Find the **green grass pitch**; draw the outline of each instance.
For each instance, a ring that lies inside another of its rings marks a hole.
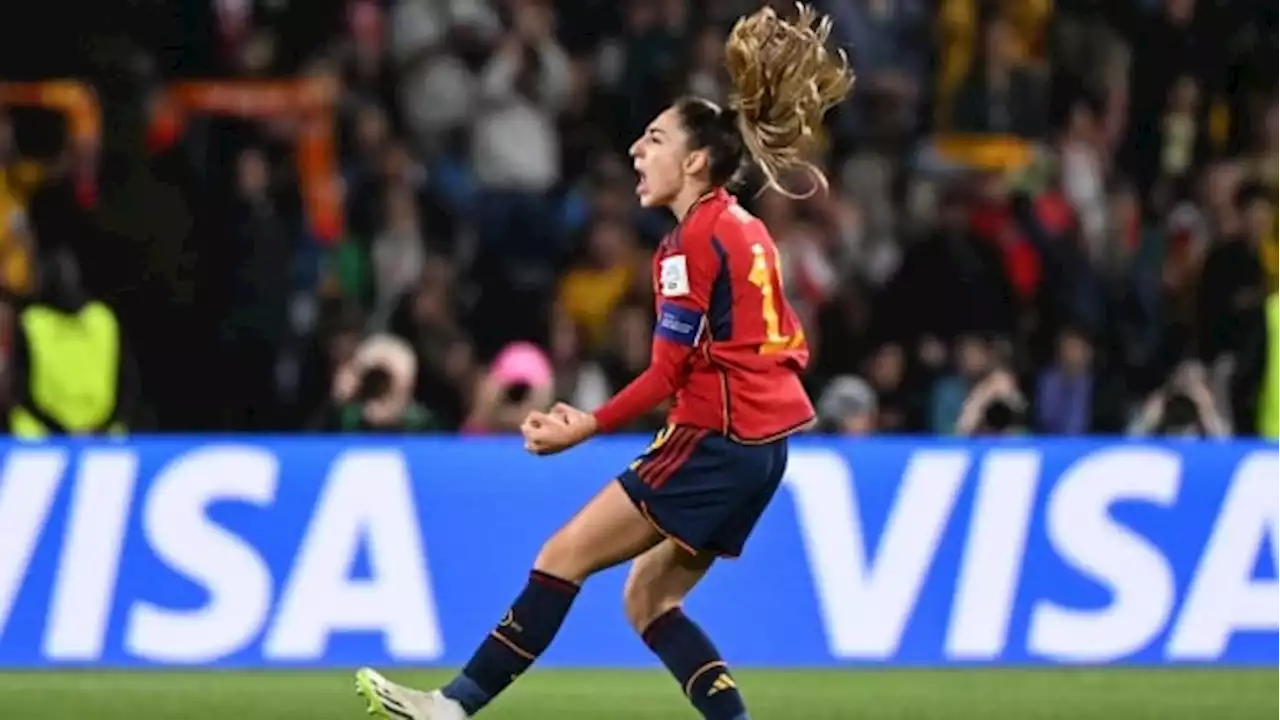
[[[1277,670],[1178,669],[1174,670],[1056,669],[1052,670],[788,671],[746,670],[735,673],[751,707],[754,720],[1104,720],[1248,720],[1278,717]],[[355,695],[351,672],[98,672],[0,672],[0,718],[23,720],[354,720],[363,717],[363,704]],[[660,672],[534,670],[482,715],[483,720],[696,720],[673,680]],[[449,677],[444,672],[387,671],[391,679],[423,687],[433,687]]]

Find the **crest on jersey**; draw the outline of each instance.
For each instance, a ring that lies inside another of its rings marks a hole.
[[[676,297],[687,296],[690,292],[686,255],[673,255],[660,261],[659,286],[661,295],[665,297]]]

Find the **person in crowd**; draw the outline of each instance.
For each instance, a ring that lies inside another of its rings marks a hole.
[[[1213,395],[1207,383],[1204,366],[1194,361],[1188,361],[1180,365],[1167,382],[1150,395],[1129,427],[1129,434],[1135,436],[1151,436],[1209,438],[1228,436],[1231,431],[1229,423],[1218,411]]]
[[[1093,348],[1089,340],[1081,330],[1068,327],[1061,332],[1057,341],[1057,355],[1055,363],[1039,375],[1035,395],[1035,425],[1038,431],[1048,434],[1063,435],[1085,435],[1092,429],[1096,380],[1093,371]]]
[[[929,429],[936,434],[949,435],[955,432],[966,401],[974,389],[987,375],[993,367],[992,353],[989,341],[982,334],[972,333],[961,337],[955,344],[954,369],[952,373],[936,380],[930,400]]]
[[[997,368],[975,385],[965,399],[959,416],[955,424],[955,434],[962,436],[1021,435],[1028,432],[1027,413],[1027,402],[1020,390],[1013,374],[1005,368]]]
[[[470,414],[462,426],[462,432],[470,434],[485,434],[517,431],[531,411],[550,406],[554,394],[554,377],[550,360],[540,348],[528,342],[517,342],[509,345],[499,352],[486,373],[477,382]]]
[[[876,394],[867,382],[856,376],[842,376],[833,379],[827,384],[817,402],[820,431],[831,434],[859,436],[872,434],[876,430],[877,406]]]
[[[77,261],[67,249],[56,249],[41,260],[37,273],[38,291],[36,299],[19,313],[13,338],[11,380],[14,391],[14,405],[8,417],[9,433],[21,439],[37,439],[55,435],[121,434],[128,431],[137,414],[140,397],[140,380],[129,344],[118,317],[108,304],[92,298],[83,286]]]
[[[355,351],[354,356],[337,368],[332,381],[332,401],[318,421],[315,429],[339,432],[366,432],[381,433],[421,432],[437,428],[437,421],[428,410],[413,398],[417,372],[416,359],[410,345],[400,338],[383,333],[366,338]]]
[[[586,261],[569,269],[561,278],[556,306],[584,333],[583,341],[587,348],[594,350],[602,348],[609,333],[609,322],[615,310],[630,292],[634,284],[636,238],[628,223],[620,219],[602,218],[593,224],[589,233]]]

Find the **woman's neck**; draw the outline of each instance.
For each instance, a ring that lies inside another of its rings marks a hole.
[[[682,222],[690,211],[700,202],[715,191],[714,187],[697,186],[688,187],[677,194],[676,198],[668,205],[678,222]]]

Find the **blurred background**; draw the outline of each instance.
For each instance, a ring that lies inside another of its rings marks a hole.
[[[563,399],[590,411],[646,367],[653,318],[648,255],[673,222],[665,213],[639,211],[626,148],[650,119],[681,93],[726,99],[721,53],[729,23],[762,4],[745,0],[46,0],[7,7],[0,25],[0,398],[13,433],[32,437],[57,430],[511,432],[528,408]],[[826,433],[1275,435],[1274,299],[1277,250],[1276,4],[1251,0],[818,0],[858,73],[854,96],[829,117],[822,159],[832,192],[797,202],[744,187],[742,200],[770,226],[783,256],[786,286],[815,350],[808,381]],[[68,317],[83,331],[67,340]]]

